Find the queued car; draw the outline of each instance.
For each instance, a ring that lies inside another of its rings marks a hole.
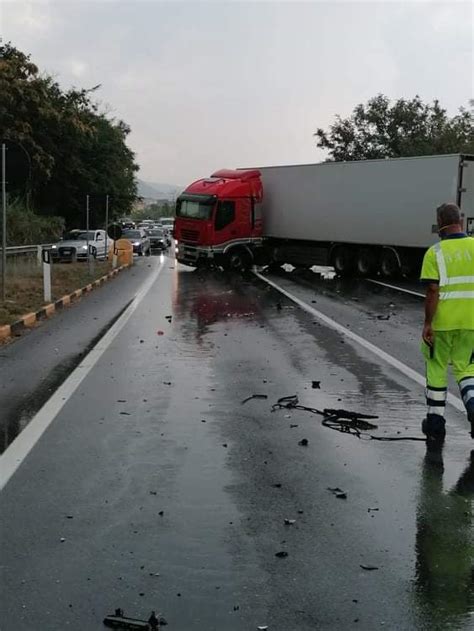
[[[86,260],[88,255],[88,244],[90,255],[103,260],[107,258],[107,249],[111,244],[111,240],[106,238],[106,232],[103,230],[82,230],[76,229],[65,234],[63,238],[51,247],[51,256],[53,261],[60,262],[69,262],[78,260]]]
[[[124,230],[121,238],[130,241],[133,247],[133,253],[142,256],[144,255],[149,256],[151,253],[151,246],[149,237],[146,231],[142,229],[135,229],[131,230]]]
[[[118,220],[118,222],[124,230],[125,229],[134,229],[135,227],[135,223],[131,218],[127,217],[123,217]]]
[[[161,228],[154,227],[149,230],[148,234],[151,246],[151,250],[159,250],[163,251],[168,248],[168,244],[166,236],[164,232]]]

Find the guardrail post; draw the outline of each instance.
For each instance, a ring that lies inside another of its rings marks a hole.
[[[42,250],[43,275],[44,293],[44,299],[45,303],[50,303],[52,298],[51,293],[51,254],[49,250]]]
[[[37,262],[40,267],[43,261],[42,255],[43,249],[43,248],[41,245],[38,245],[37,248]]]

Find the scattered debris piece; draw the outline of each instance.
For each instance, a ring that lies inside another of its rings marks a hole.
[[[365,570],[368,571],[378,570],[379,569],[377,566],[371,565],[360,564],[360,567]]]
[[[238,611],[240,608],[240,606],[238,605],[234,605],[233,608],[234,611]]]
[[[334,494],[336,498],[341,499],[347,499],[347,494],[338,487],[327,487],[327,490]]]
[[[205,419],[201,419],[201,423],[206,423],[207,421]]]
[[[172,384],[172,382],[165,382],[164,380],[163,385],[171,386]]]
[[[125,415],[130,416],[131,414],[127,412],[122,411],[121,413],[120,411],[120,415]]]
[[[157,617],[153,611],[148,621],[124,616],[124,611],[119,608],[115,610],[115,614],[106,616],[103,621],[104,626],[115,629],[121,629],[129,631],[154,631],[159,629],[161,624],[167,624],[162,622],[161,616]]]
[[[227,443],[223,443],[222,445],[225,449],[226,448],[228,447]]]
[[[142,339],[140,339],[140,344],[143,344],[144,342],[144,340]]]
[[[321,381],[312,381],[312,388],[315,389],[320,389],[320,387]]]
[[[301,509],[300,508],[297,512],[299,513],[297,514],[304,514],[304,511]]]
[[[162,510],[160,510],[158,514],[159,516],[163,516],[164,515],[164,511]]]
[[[67,517],[65,518],[69,519],[73,519],[74,517],[73,515],[69,514],[65,516]]]
[[[252,394],[252,395],[248,397],[242,401],[241,402],[242,405],[253,399],[268,399],[268,395],[264,394]]]
[[[377,315],[377,320],[379,320],[388,321],[390,318],[390,314],[386,314],[388,315]]]
[[[157,491],[150,491],[150,493],[149,491],[150,495],[157,495]]]
[[[272,486],[276,488],[281,488],[282,486],[282,484],[280,483],[274,483]]]
[[[290,424],[290,428],[295,428],[299,426],[298,424]]]
[[[379,508],[378,507],[374,508],[370,508],[370,507],[367,509],[369,513],[375,511],[379,511]]]
[[[261,625],[257,627],[257,630],[260,631],[265,631],[269,629],[268,625]]]
[[[288,557],[288,552],[284,551],[280,551],[275,554],[275,556],[278,558],[284,558]]]
[[[61,543],[63,543],[67,540],[63,537],[61,537],[60,540]]]
[[[125,403],[128,401],[124,400],[121,399],[116,401],[119,403]]]
[[[284,524],[287,525],[292,525],[296,523],[296,521],[295,519],[291,519],[285,518],[284,520]]]
[[[164,333],[162,330],[158,330],[157,333],[157,335],[161,336],[165,334]]]
[[[304,438],[298,442],[298,445],[303,446],[308,446],[309,442],[308,439]]]
[[[169,323],[170,322],[172,321],[172,315],[169,315],[165,317],[166,321],[167,319]]]

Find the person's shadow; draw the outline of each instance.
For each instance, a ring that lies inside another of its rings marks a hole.
[[[426,628],[432,631],[463,627],[463,620],[473,622],[470,615],[474,610],[474,549],[472,501],[474,497],[474,449],[470,454],[467,467],[454,487],[450,491],[443,492],[443,474],[444,470],[442,448],[428,449],[423,464],[421,486],[417,517],[416,554],[416,593],[420,617],[423,622],[422,628]]]

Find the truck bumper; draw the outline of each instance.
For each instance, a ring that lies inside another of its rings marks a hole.
[[[198,247],[181,242],[180,241],[176,247],[176,258],[180,263],[191,266],[196,267],[201,263],[206,262],[211,262],[214,258],[214,252],[209,248]]]

